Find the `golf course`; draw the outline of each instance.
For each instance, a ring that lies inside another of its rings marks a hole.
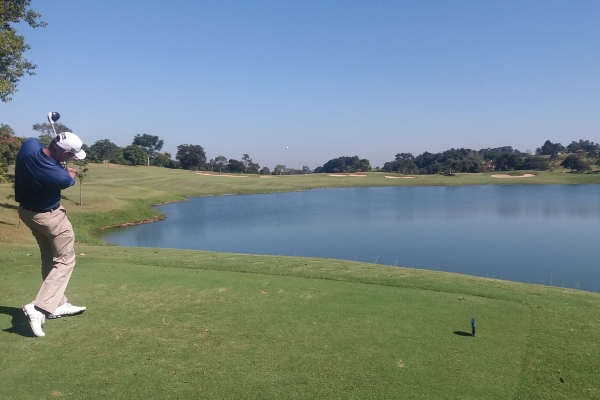
[[[44,324],[45,337],[34,337],[21,307],[32,300],[41,283],[38,247],[30,231],[20,222],[11,184],[0,184],[0,360],[2,381],[0,399],[519,399],[600,399],[600,295],[596,293],[424,270],[331,259],[235,254],[185,250],[119,247],[106,244],[98,237],[108,228],[155,221],[164,217],[151,206],[192,197],[301,191],[317,188],[373,186],[600,184],[600,174],[524,171],[499,176],[494,173],[408,176],[377,172],[360,174],[252,175],[233,175],[149,167],[136,167],[108,164],[89,164],[85,179],[63,192],[63,204],[75,229],[77,264],[66,293],[71,303],[88,307],[82,315],[49,320]],[[476,318],[477,334],[472,337],[471,318]]]

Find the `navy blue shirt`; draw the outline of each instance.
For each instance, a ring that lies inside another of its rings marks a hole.
[[[17,155],[15,170],[15,200],[25,207],[40,210],[46,210],[55,208],[60,205],[61,195],[61,190],[69,187],[75,184],[75,180],[70,175],[67,170],[63,168],[59,162],[44,153],[42,144],[37,138],[28,138],[23,142],[22,146]]]

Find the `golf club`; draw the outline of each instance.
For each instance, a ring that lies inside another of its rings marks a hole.
[[[53,139],[57,137],[58,136],[55,127],[54,123],[59,120],[60,116],[61,115],[57,112],[49,112],[47,116],[48,120],[52,127],[54,134],[54,135]],[[67,170],[67,162],[61,162],[62,167]],[[63,137],[64,139],[64,134]]]
[[[47,116],[48,120],[52,127],[54,133],[54,137],[58,136],[57,135],[54,123],[59,120],[60,116],[61,115],[57,112],[49,112]]]

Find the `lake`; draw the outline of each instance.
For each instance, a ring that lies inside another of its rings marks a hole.
[[[157,206],[168,218],[155,223],[112,230],[102,238],[107,242],[124,246],[191,249],[238,253],[319,257],[353,260],[381,264],[453,272],[472,275],[600,292],[600,263],[597,249],[600,225],[600,185],[490,185],[489,186],[393,187],[319,189],[301,192],[192,198],[185,202]]]

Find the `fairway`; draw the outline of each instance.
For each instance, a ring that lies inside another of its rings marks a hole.
[[[480,278],[470,276],[329,259],[262,256],[164,249],[147,249],[106,246],[94,236],[102,226],[160,217],[148,204],[178,200],[186,196],[297,190],[331,185],[368,183],[413,184],[421,179],[391,179],[376,175],[352,179],[310,176],[234,179],[150,168],[92,166],[89,183],[84,186],[84,206],[74,205],[75,187],[66,192],[65,204],[74,222],[78,239],[76,268],[67,292],[70,301],[89,308],[83,315],[46,321],[44,338],[33,338],[21,308],[39,288],[39,252],[27,230],[17,226],[15,205],[7,200],[0,209],[2,250],[0,259],[0,365],[4,384],[0,388],[0,398],[144,399],[148,398],[275,399],[458,399],[594,399],[600,396],[597,372],[600,368],[600,357],[595,349],[600,339],[600,295],[593,293]],[[496,182],[490,176],[457,177],[463,181]],[[477,318],[477,337],[470,337],[471,318]],[[572,178],[570,174],[556,174],[558,179]],[[549,173],[544,180],[556,179]]]

